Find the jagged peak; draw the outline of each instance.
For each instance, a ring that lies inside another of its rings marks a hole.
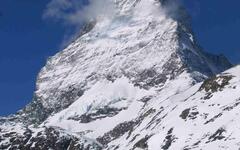
[[[217,124],[216,132],[211,134],[212,130],[206,124],[211,123],[216,124],[215,120],[219,118],[226,110],[230,111],[239,105],[239,85],[234,85],[239,82],[239,67],[224,73],[203,83],[197,83],[232,66],[224,57],[212,55],[205,52],[198,46],[190,27],[186,24],[185,10],[178,6],[176,10],[183,13],[179,16],[174,16],[175,10],[161,11],[169,7],[177,0],[114,0],[120,9],[120,13],[109,19],[98,20],[87,25],[81,33],[81,36],[65,49],[49,59],[39,74],[36,85],[33,101],[16,115],[0,119],[0,149],[25,147],[29,149],[33,148],[48,149],[59,147],[58,149],[70,149],[88,147],[85,149],[133,149],[137,148],[148,149],[174,149],[181,147],[185,149],[191,147],[195,148],[200,144],[207,144],[214,141],[223,139],[228,140],[231,135],[239,132],[231,132],[227,137],[223,136],[227,130]],[[234,93],[235,97],[231,98],[232,102],[226,101],[229,97],[221,90]],[[195,134],[200,128],[207,132],[202,135]],[[186,132],[182,132],[183,127],[191,127]],[[220,111],[212,111],[211,106]],[[47,143],[42,146],[42,142]]]
[[[147,2],[155,8],[160,9],[159,1],[151,0],[122,0],[117,2],[121,3],[122,9],[126,6],[135,6],[134,13],[130,12],[116,16],[110,20],[102,20],[89,30],[83,35],[65,49],[50,59],[40,73],[38,78],[37,87],[35,94],[37,100],[42,108],[46,108],[49,114],[57,112],[68,106],[73,102],[86,90],[90,88],[97,82],[101,80],[106,79],[113,81],[124,76],[128,78],[136,85],[146,89],[154,87],[162,87],[168,80],[172,80],[179,76],[182,72],[187,72],[192,79],[194,83],[199,82],[206,78],[226,69],[228,65],[223,66],[223,64],[218,66],[212,59],[213,58],[217,60],[217,56],[212,58],[203,53],[196,43],[190,29],[182,22],[174,18],[164,15],[154,16],[152,11],[142,14],[136,11],[137,6],[147,8],[144,2]],[[74,95],[74,98],[69,99],[67,95]],[[45,113],[42,119],[46,119]]]
[[[205,55],[196,44],[190,29],[182,22],[174,18],[166,16],[165,12],[157,16],[152,15],[152,10],[148,13],[144,14],[138,13],[135,8],[135,13],[129,12],[117,16],[109,21],[100,21],[86,29],[83,35],[65,49],[49,59],[46,65],[41,71],[38,77],[37,86],[34,96],[34,101],[22,111],[20,111],[20,115],[24,114],[24,118],[33,122],[40,123],[47,118],[50,114],[58,112],[72,104],[76,100],[87,90],[93,86],[97,82],[104,79],[113,81],[124,76],[137,86],[146,89],[154,87],[158,88],[163,86],[168,80],[172,80],[178,77],[181,73],[185,72],[189,73],[194,83],[202,81],[203,79],[227,68],[226,62],[218,66],[219,62],[218,56],[209,55]],[[139,7],[137,5],[147,8],[144,4],[148,3],[155,8],[160,9],[159,1],[151,0],[119,0],[119,6]],[[169,1],[161,1],[165,7],[171,4]],[[215,60],[218,60],[217,64]]]

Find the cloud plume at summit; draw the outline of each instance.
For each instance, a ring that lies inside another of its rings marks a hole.
[[[76,26],[80,25],[84,22],[86,22],[90,21],[94,19],[98,19],[100,17],[111,17],[114,13],[115,15],[114,3],[110,0],[91,0],[87,1],[71,0],[51,0],[53,1],[49,2],[44,12],[43,17],[45,19],[52,19],[56,21],[62,22],[65,25],[72,25]]]

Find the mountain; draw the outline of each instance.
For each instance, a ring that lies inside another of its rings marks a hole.
[[[66,149],[73,150],[77,149],[86,150],[129,150],[146,149],[153,150],[182,149],[186,150],[195,149],[235,149],[239,148],[238,107],[240,103],[240,66],[227,70],[232,66],[223,55],[218,56],[210,54],[202,50],[193,35],[189,21],[189,17],[184,8],[173,0],[114,0],[116,13],[109,17],[100,17],[93,21],[86,24],[78,38],[66,48],[49,59],[38,75],[36,86],[32,102],[16,114],[0,118],[0,149],[30,149],[37,150],[48,149],[61,150]]]

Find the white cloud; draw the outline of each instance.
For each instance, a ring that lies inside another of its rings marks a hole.
[[[65,26],[70,26],[70,28],[66,28],[66,33],[63,38],[63,42],[61,44],[61,48],[65,47],[67,45],[73,41],[76,37],[78,37],[81,30],[83,24],[90,21],[98,19],[103,19],[103,17],[108,17],[106,18],[113,17],[115,14],[115,10],[113,0],[88,0],[88,4],[83,4],[83,0],[51,0],[47,5],[43,15],[43,19],[48,20],[53,20]]]
[[[67,26],[72,26],[66,30],[72,30],[64,36],[63,46],[67,45],[77,37],[80,31],[83,24],[90,21],[95,20],[114,17],[116,10],[114,0],[88,0],[88,5],[82,3],[85,0],[51,0],[47,5],[42,18],[58,21],[57,22]],[[153,7],[152,3],[158,3],[154,0],[141,0],[139,4],[136,7],[137,13],[141,15],[148,15],[149,13],[153,13],[159,15],[162,13],[170,15],[178,16],[176,12],[180,4],[179,0],[164,0],[166,5],[161,8],[159,4],[159,6]]]
[[[47,7],[43,15],[44,19],[53,19],[61,22],[68,25],[76,25],[76,26],[80,25],[84,22],[87,22],[94,19],[98,19],[100,17],[112,17],[115,13],[114,5],[112,1],[110,0],[89,0],[89,4],[84,6],[80,0],[52,0],[47,6]]]

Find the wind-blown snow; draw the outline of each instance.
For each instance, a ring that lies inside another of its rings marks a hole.
[[[117,16],[104,18],[88,24],[80,37],[65,49],[49,59],[39,74],[33,101],[17,114],[6,118],[0,118],[0,148],[20,146],[19,141],[22,147],[27,146],[34,148],[41,148],[43,140],[46,144],[51,138],[50,144],[44,149],[52,149],[52,145],[61,143],[69,148],[90,147],[89,149],[127,150],[134,149],[164,150],[189,149],[236,149],[239,145],[239,125],[240,87],[240,67],[237,66],[225,72],[219,73],[231,66],[223,57],[207,54],[200,49],[194,38],[188,25],[182,20],[168,15],[162,8],[163,1],[147,0],[115,0]],[[183,10],[179,11],[179,15],[184,15]]]

